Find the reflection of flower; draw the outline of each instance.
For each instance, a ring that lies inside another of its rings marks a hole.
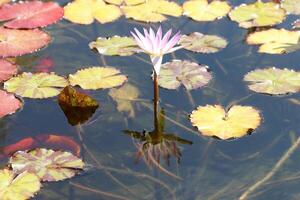
[[[136,29],[134,29],[136,33],[131,32],[131,33],[139,47],[143,49],[145,53],[149,54],[154,67],[154,69],[157,75],[159,74],[160,69],[162,61],[163,55],[166,54],[173,52],[181,48],[180,46],[174,47],[177,44],[181,37],[180,33],[178,31],[171,39],[170,37],[172,33],[172,32],[171,28],[163,37],[161,28],[160,26],[156,34],[155,35],[154,31],[150,28],[148,32],[145,28],[144,31],[144,35],[143,35]]]

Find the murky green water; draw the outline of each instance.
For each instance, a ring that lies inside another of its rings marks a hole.
[[[103,25],[96,22],[89,26],[74,25],[64,20],[45,29],[54,37],[52,43],[42,51],[19,58],[20,71],[36,71],[38,63],[45,58],[52,60],[54,65],[50,70],[65,76],[87,66],[114,66],[129,76],[129,82],[138,88],[141,94],[140,98],[148,101],[134,101],[135,117],[130,119],[126,114],[117,112],[116,104],[108,95],[108,90],[87,91],[100,102],[100,107],[89,121],[80,127],[70,126],[55,98],[40,100],[25,99],[25,104],[22,110],[0,121],[0,145],[3,146],[15,143],[25,138],[37,136],[41,134],[53,134],[71,137],[83,146],[82,155],[87,163],[96,166],[76,177],[62,182],[45,184],[35,199],[45,200],[60,199],[78,200],[83,199],[154,199],[207,200],[235,200],[248,188],[267,174],[300,134],[300,106],[290,102],[289,98],[300,99],[299,93],[287,96],[277,97],[252,93],[242,81],[244,74],[254,69],[270,66],[300,70],[300,51],[286,55],[269,55],[256,53],[257,47],[246,45],[244,41],[248,31],[240,28],[233,22],[226,18],[213,22],[203,23],[195,22],[185,17],[171,19],[162,23],[163,29],[172,28],[185,34],[197,31],[207,34],[216,34],[224,37],[230,42],[226,49],[214,54],[196,54],[183,50],[177,51],[175,55],[177,59],[185,59],[208,65],[215,76],[208,86],[188,93],[182,88],[176,91],[160,89],[161,103],[167,116],[165,130],[187,140],[193,141],[193,145],[177,144],[181,152],[180,164],[171,156],[169,167],[162,158],[161,164],[168,172],[146,164],[142,158],[137,161],[135,141],[122,131],[126,129],[140,131],[153,129],[153,116],[151,108],[152,93],[151,66],[135,57],[102,57],[89,49],[88,43],[100,36],[127,35],[135,27],[149,26],[122,18],[116,22]],[[261,126],[250,136],[230,141],[222,141],[199,136],[188,120],[188,114],[199,105],[216,104],[227,105],[234,103],[253,106],[261,110],[263,118]],[[252,200],[296,200],[300,198],[299,187],[300,179],[300,151],[298,149],[272,178],[262,185],[248,197]],[[290,28],[290,24],[296,17],[288,16],[286,22],[276,27]],[[233,6],[243,2],[248,3],[252,1],[230,1]],[[164,56],[164,62],[173,59],[172,55]],[[83,143],[78,139],[78,132],[82,133]],[[139,54],[140,58],[148,60],[148,56]],[[7,160],[2,160],[1,164],[5,164]],[[59,1],[63,6],[66,1]],[[183,178],[177,181],[176,176]],[[86,188],[78,188],[78,184]]]

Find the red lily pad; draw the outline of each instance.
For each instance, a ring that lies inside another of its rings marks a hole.
[[[45,46],[50,42],[51,38],[48,34],[42,31],[37,29],[31,30],[21,30],[9,29],[2,27],[0,27],[0,57],[11,57],[23,55],[29,53],[36,51]]]
[[[11,114],[15,113],[15,111],[22,107],[22,102],[12,94],[5,92],[7,91],[0,90],[0,118],[1,118],[9,114]]]
[[[56,22],[62,18],[64,12],[62,7],[60,7],[58,3],[52,2],[30,1],[23,2],[12,4],[7,4],[3,5],[0,9],[0,21],[9,21],[3,24],[5,27],[18,29],[19,28],[34,29],[32,28],[43,27],[52,24]]]
[[[10,62],[3,59],[0,59],[0,83],[7,80],[13,76],[13,75],[17,73],[17,69],[16,65],[15,65]]]

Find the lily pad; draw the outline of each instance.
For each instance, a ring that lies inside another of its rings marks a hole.
[[[162,65],[159,77],[158,78],[158,82],[159,86],[160,86],[167,89],[175,89],[179,88],[181,84],[188,90],[196,89],[201,87],[205,85],[211,80],[212,76],[208,69],[209,68],[205,65],[200,65],[196,63],[184,60],[185,61],[177,60],[173,60],[172,62],[168,62]]]
[[[51,38],[48,34],[44,32],[37,29],[31,30],[18,30],[3,28],[5,27],[0,27],[0,57],[11,57],[23,55],[25,54],[34,52],[45,46],[50,42]]]
[[[74,74],[69,75],[69,80],[71,85],[74,86],[79,85],[81,88],[86,89],[96,90],[97,89],[104,89],[116,87],[122,85],[127,80],[126,76],[121,74],[120,71],[112,67],[90,67],[78,71]]]
[[[140,49],[133,38],[132,37],[128,37],[112,36],[114,37],[107,38],[103,38],[99,37],[96,41],[90,43],[89,46],[92,49],[97,49],[97,50],[100,54],[112,56],[118,55],[121,56],[128,56],[140,51]]]
[[[0,199],[3,200],[26,200],[35,195],[35,193],[39,191],[41,187],[41,184],[39,179],[35,174],[27,172],[24,172],[20,174],[19,175],[12,171],[7,169],[2,169],[4,170],[0,170]]]
[[[68,85],[68,81],[64,78],[53,73],[38,73],[34,74],[25,72],[13,78],[12,78],[4,83],[4,89],[10,92],[16,93],[17,94],[23,97],[34,98],[45,98],[52,97],[58,95],[63,88]]]
[[[300,27],[300,19],[298,19],[292,23],[294,29],[299,29]]]
[[[183,14],[197,21],[213,21],[217,19],[219,19],[225,16],[231,9],[230,5],[225,1],[214,0],[209,2],[206,0],[189,0],[191,1],[186,1],[183,5]]]
[[[22,103],[21,101],[12,94],[10,94],[2,90],[0,90],[0,118],[1,118],[9,114],[11,114],[15,113],[15,111],[21,108],[23,104]]]
[[[31,1],[26,1],[18,3],[11,4],[7,4],[3,5],[0,9],[0,21],[9,21],[4,23],[4,26],[10,28],[25,28],[30,29],[39,27],[43,27],[55,23],[63,17],[63,8],[58,5],[60,4],[53,2]]]
[[[117,103],[117,110],[120,112],[124,112],[129,114],[129,117],[135,117],[135,111],[134,106],[132,101],[136,100],[139,96],[139,89],[134,86],[130,84],[125,84],[125,85],[119,88],[116,88],[110,89],[109,94]]]
[[[275,95],[279,95],[283,94],[299,92],[300,90],[300,72],[296,72],[292,70],[286,69],[280,69],[273,67],[269,67],[271,68],[261,69],[257,69],[246,74],[244,78],[245,81],[249,82],[249,89],[259,93],[263,93]]]
[[[127,18],[131,18],[135,20],[146,22],[159,22],[163,21],[167,19],[165,15],[176,17],[178,17],[182,15],[182,10],[181,6],[180,6],[174,2],[169,1],[165,0],[148,0],[144,3],[130,6],[123,6],[121,7],[123,12],[126,17]]]
[[[259,48],[258,52],[263,53],[276,54],[280,54],[289,53],[297,50],[300,49],[300,32],[295,31],[291,31],[283,29],[270,29],[268,30],[255,32],[251,34],[247,37],[247,42],[248,44],[261,45]]]
[[[265,3],[259,0],[257,2],[250,4],[242,4],[239,6],[234,8],[229,14],[230,19],[239,23],[239,26],[244,28],[257,27],[266,26],[270,26],[278,24],[282,22],[285,18],[285,11],[276,3],[271,2],[267,2]]]
[[[135,5],[140,4],[145,2],[147,0],[106,0],[104,1],[110,4],[112,4],[119,5],[119,6],[123,4],[126,5]]]
[[[11,0],[0,0],[0,6],[1,6],[7,3],[13,1]]]
[[[194,52],[203,53],[214,53],[219,51],[227,46],[227,41],[221,37],[214,35],[205,35],[201,33],[197,32],[195,32],[188,35],[183,35],[180,40],[179,43],[183,48]]]
[[[17,73],[17,69],[16,65],[6,60],[2,59],[0,59],[0,83],[7,80]]]
[[[58,181],[73,177],[81,170],[83,169],[84,165],[83,161],[79,158],[68,152],[56,151],[49,149],[38,148],[38,149],[26,151],[18,151],[10,158],[9,163],[14,171],[18,173],[28,172],[36,174],[42,181]]]
[[[64,17],[68,20],[74,23],[83,24],[89,24],[93,23],[95,19],[102,24],[114,21],[119,18],[122,14],[120,9],[118,6],[106,4],[103,0],[76,0],[64,6]]]
[[[260,112],[254,108],[249,106],[245,106],[235,105],[231,107],[227,112],[219,105],[207,105],[205,106],[200,106],[195,110],[191,113],[190,119],[193,125],[197,127],[201,134],[205,136],[212,136],[224,140],[228,139],[239,138],[251,132],[259,126],[261,122]]]
[[[69,86],[68,86],[64,88],[64,90],[59,94],[58,98],[58,102],[60,106],[68,120],[68,121],[72,126],[80,124],[84,124],[95,112],[99,106],[98,102],[96,100],[89,96],[83,93],[79,92],[75,89]]]
[[[289,13],[291,14],[300,15],[300,0],[281,0],[281,7]]]

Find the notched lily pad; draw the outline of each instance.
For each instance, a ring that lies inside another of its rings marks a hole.
[[[68,81],[63,77],[57,75],[53,73],[38,73],[34,74],[25,72],[13,78],[12,78],[4,83],[4,89],[8,91],[8,92],[12,92],[17,94],[23,97],[34,98],[45,98],[52,97],[58,95],[63,88],[68,85]]]
[[[0,59],[0,83],[7,80],[17,73],[17,66],[14,64],[6,60],[2,59]]]
[[[7,93],[6,91],[0,90],[0,118],[1,118],[7,115],[15,113],[16,111],[17,110],[21,108],[23,104],[19,99],[14,96],[14,94]]]
[[[179,43],[183,48],[194,52],[203,53],[214,53],[219,51],[227,46],[227,41],[221,37],[214,35],[205,35],[199,32],[195,32],[188,35],[183,35],[180,40]]]
[[[68,120],[68,121],[72,126],[80,124],[84,124],[95,112],[99,106],[98,102],[96,100],[89,96],[83,93],[79,92],[75,89],[69,86],[68,86],[64,88],[64,90],[59,94],[58,98],[58,102],[60,106]]]
[[[17,173],[29,172],[35,174],[43,181],[58,181],[73,177],[81,170],[83,170],[84,165],[83,161],[79,158],[68,152],[59,151],[55,151],[50,149],[37,148],[37,149],[26,151],[18,151],[10,158],[9,163],[14,171]]]
[[[247,42],[248,44],[257,45],[261,45],[259,48],[258,52],[262,53],[275,54],[283,54],[293,52],[299,49],[300,49],[300,32],[295,31],[291,31],[283,29],[270,29],[268,30],[255,32],[251,34],[247,37]]]
[[[97,49],[97,50],[100,54],[112,56],[117,56],[115,55],[122,56],[128,56],[138,52],[140,49],[133,38],[132,37],[128,37],[112,36],[114,37],[107,38],[103,38],[99,37],[96,41],[89,43],[89,47],[92,49]]]
[[[213,21],[217,19],[219,19],[225,16],[231,9],[230,5],[225,1],[214,0],[209,2],[206,0],[189,0],[191,1],[186,1],[183,5],[183,15],[185,15],[197,21]]]
[[[171,62],[169,62],[162,65],[159,77],[158,78],[158,82],[159,86],[160,86],[167,89],[175,89],[179,88],[181,84],[188,90],[196,89],[201,87],[205,85],[211,80],[212,76],[208,69],[208,67],[204,65],[200,65],[196,63],[184,60],[185,61],[178,60],[174,60]]]
[[[285,11],[276,3],[271,2],[267,2],[265,3],[259,0],[257,2],[250,4],[241,4],[241,5],[234,8],[229,14],[230,19],[239,23],[239,26],[245,28],[257,27],[266,26],[270,26],[278,24],[282,22],[285,18]]]
[[[83,69],[82,69],[78,71],[74,74],[69,75],[69,80],[71,85],[74,86],[79,85],[81,88],[86,89],[96,90],[97,89],[104,89],[116,87],[121,85],[125,83],[127,79],[126,75],[122,75],[120,71],[112,67],[91,67]]]
[[[249,82],[249,89],[259,93],[262,93],[274,95],[281,95],[283,94],[299,92],[300,90],[300,72],[296,72],[292,70],[286,69],[280,69],[273,67],[269,67],[271,68],[261,69],[257,69],[250,72],[245,75],[244,80],[245,81]]]
[[[289,13],[291,14],[300,15],[300,0],[281,0],[281,7]]]
[[[202,135],[207,136],[216,137],[223,140],[237,138],[239,138],[251,132],[259,126],[261,122],[260,112],[254,108],[249,106],[245,106],[235,105],[231,107],[227,112],[219,105],[207,105],[205,106],[200,106],[195,110],[194,110],[190,116],[190,119],[193,125],[199,130]]]

